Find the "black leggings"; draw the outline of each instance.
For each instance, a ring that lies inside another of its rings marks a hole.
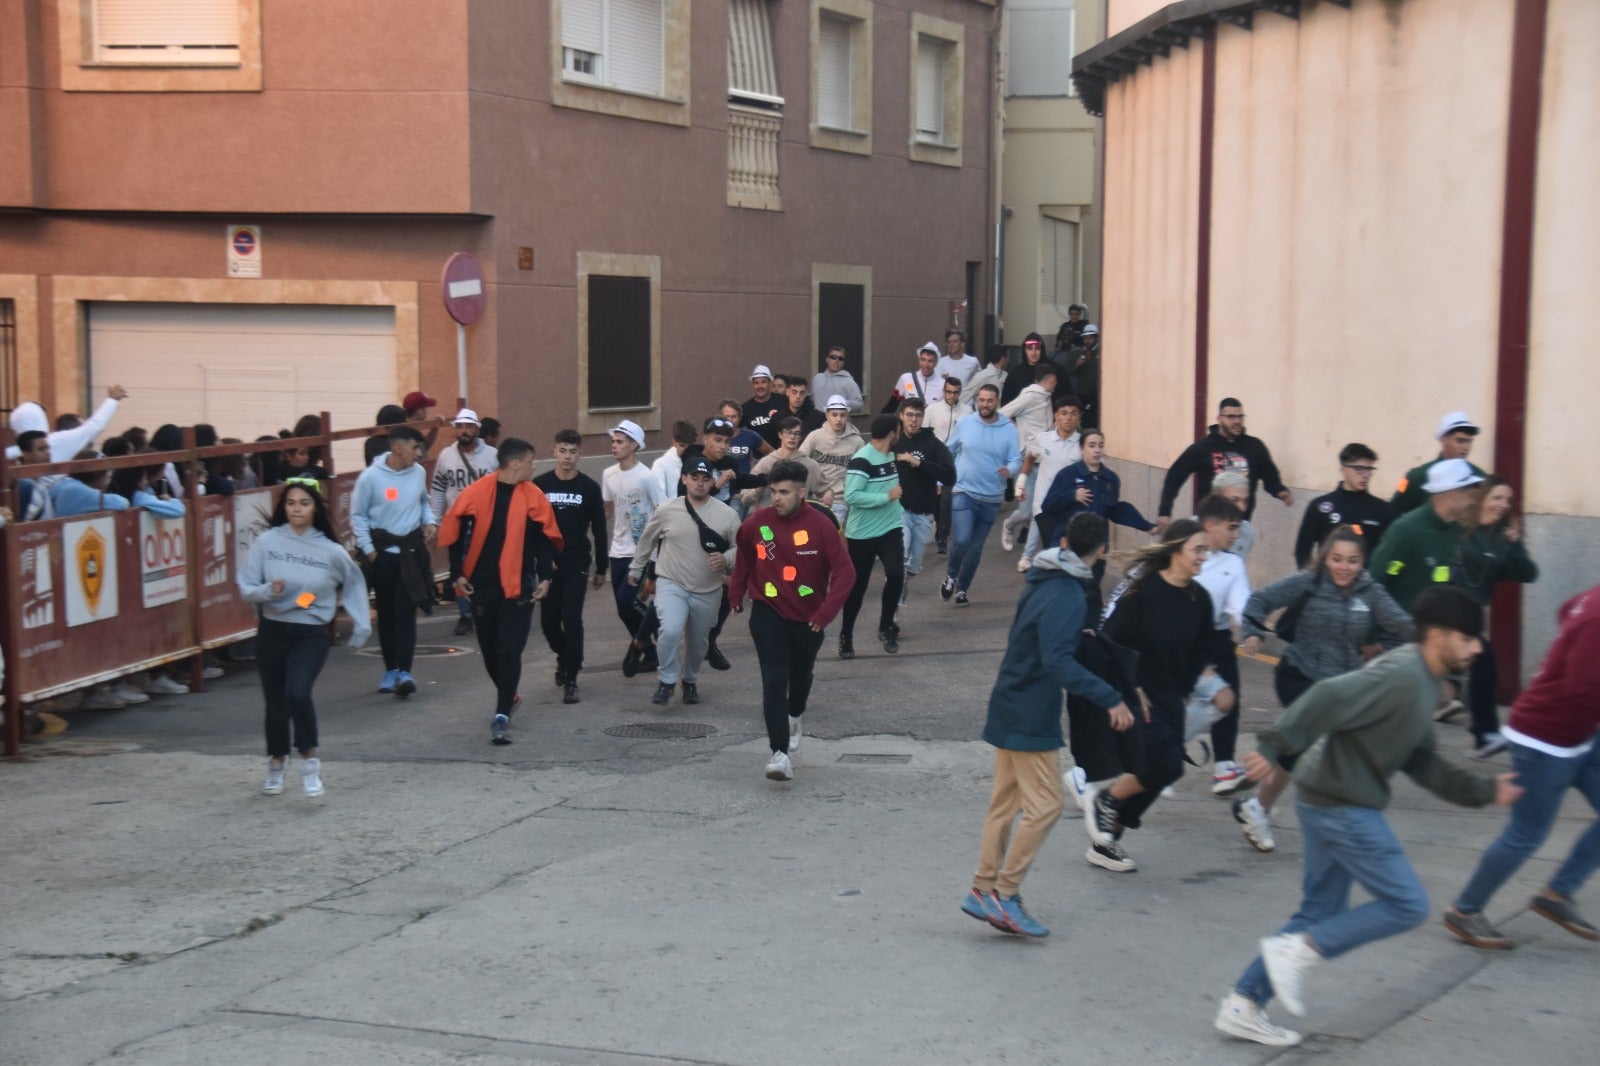
[[[1481,746],[1489,734],[1498,732],[1500,726],[1496,693],[1498,682],[1498,667],[1493,647],[1487,639],[1482,639],[1482,650],[1472,663],[1468,679],[1466,702],[1471,713],[1471,732],[1476,742]]]
[[[1285,659],[1281,659],[1274,672],[1274,684],[1279,703],[1286,709],[1299,699],[1315,682]],[[1286,770],[1292,770],[1298,756],[1294,754],[1287,754],[1279,757],[1279,765]]]
[[[472,596],[476,632],[484,665],[497,690],[496,713],[510,714],[513,708],[522,669],[521,659],[531,630],[534,606],[533,600],[519,601],[505,599],[501,589],[478,585]]]
[[[857,617],[862,607],[876,561],[881,560],[885,574],[885,583],[882,595],[878,631],[882,632],[891,626],[904,583],[904,537],[901,527],[874,538],[847,539],[848,552],[856,574],[856,580],[843,608],[840,635],[842,639],[851,639]]]
[[[259,624],[257,639],[257,663],[266,704],[265,731],[268,754],[273,759],[286,758],[291,749],[291,723],[293,730],[293,748],[304,754],[318,748],[318,726],[312,695],[313,686],[326,661],[331,643],[328,627],[318,624],[293,623],[262,619]]]
[[[585,564],[559,569],[554,575],[547,595],[540,603],[540,617],[542,632],[550,649],[556,654],[558,669],[572,682],[583,666],[584,650],[583,610],[588,586],[588,570]]]
[[[789,743],[788,717],[804,715],[813,680],[813,667],[823,641],[823,634],[810,628],[810,624],[785,619],[765,603],[752,603],[749,628],[758,654],[762,682],[763,712],[771,750],[787,752]]]
[[[1141,766],[1126,768],[1136,775],[1144,791],[1122,801],[1119,808],[1120,820],[1126,828],[1140,828],[1142,815],[1159,798],[1161,790],[1179,780],[1183,774],[1185,709],[1181,700],[1152,700],[1150,709],[1151,721],[1144,723],[1142,714],[1135,712],[1136,723],[1134,728],[1142,730],[1143,762]]]
[[[1237,738],[1242,704],[1241,678],[1237,655],[1231,653],[1221,661],[1213,664],[1219,677],[1232,688],[1235,698],[1234,709],[1221,717],[1211,725],[1210,731],[1215,762],[1231,761],[1235,759]]]

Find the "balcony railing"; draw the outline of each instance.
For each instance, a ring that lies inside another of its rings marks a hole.
[[[729,206],[765,210],[781,210],[778,149],[782,117],[780,113],[730,102],[728,106],[728,179],[727,202]]]

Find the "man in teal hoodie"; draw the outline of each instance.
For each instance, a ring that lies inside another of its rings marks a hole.
[[[848,509],[844,530],[856,580],[843,608],[838,650],[841,658],[853,658],[853,628],[862,607],[875,562],[882,560],[885,578],[877,637],[888,654],[898,653],[898,626],[893,619],[904,582],[904,558],[902,490],[896,459],[891,450],[900,425],[896,415],[880,414],[871,423],[871,440],[853,455],[846,469],[844,499]]]
[[[1063,689],[1107,709],[1113,730],[1124,731],[1133,725],[1134,718],[1114,688],[1078,662],[1074,656],[1085,623],[1085,583],[1093,580],[1091,566],[1106,553],[1109,526],[1099,515],[1083,514],[1071,520],[1059,547],[1038,552],[1029,571],[989,703],[982,739],[996,748],[995,779],[972,887],[960,906],[963,912],[1007,932],[1043,938],[1049,931],[1024,910],[1018,886],[1060,814],[1064,803],[1057,753],[1064,743],[1061,721]],[[1022,817],[1013,834],[1012,824],[1020,807]]]

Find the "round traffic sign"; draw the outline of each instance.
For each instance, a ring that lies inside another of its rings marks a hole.
[[[471,253],[457,252],[449,258],[443,271],[442,282],[444,302],[447,311],[454,320],[463,325],[470,325],[480,318],[486,306],[486,299],[483,274],[480,264]]]

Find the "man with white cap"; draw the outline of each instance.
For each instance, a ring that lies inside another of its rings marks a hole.
[[[862,434],[849,420],[849,404],[844,396],[835,394],[829,398],[825,407],[826,424],[807,435],[800,445],[799,454],[816,461],[823,471],[827,491],[831,493],[831,507],[842,528],[849,510],[844,501],[844,486],[846,471],[851,459],[867,442]]]
[[[741,425],[758,434],[771,445],[775,439],[775,420],[780,417],[788,401],[773,391],[773,378],[771,370],[765,365],[756,365],[750,375],[752,396],[741,405]],[[677,492],[677,485],[672,489]]]
[[[466,487],[483,476],[495,473],[499,466],[497,450],[480,441],[481,421],[473,409],[461,408],[452,421],[457,442],[441,451],[429,487],[429,501],[435,515],[444,515]],[[455,598],[460,612],[454,635],[463,636],[474,632],[474,624],[470,597],[459,595]],[[452,582],[462,574],[460,570],[466,547],[464,540],[452,544],[449,549],[450,575]]]
[[[606,517],[612,524],[612,535],[608,550],[612,585],[619,619],[631,638],[640,620],[633,606],[636,590],[628,581],[629,569],[639,548],[639,537],[653,512],[666,498],[656,477],[636,456],[645,443],[645,433],[637,423],[624,419],[609,430],[611,456],[617,461],[602,471],[601,494]],[[654,669],[655,648],[639,649],[630,646],[630,654],[640,650],[647,669]],[[641,655],[634,655],[634,669],[639,668]],[[642,552],[647,562],[651,551],[647,547]]]
[[[942,393],[942,383],[935,370],[941,353],[938,345],[929,340],[921,346],[917,353],[918,368],[900,376],[890,401],[884,408],[884,413],[897,413],[900,400],[912,397],[922,400],[925,405],[938,401]]]
[[[1430,492],[1425,488],[1432,468],[1438,463],[1445,460],[1467,461],[1480,428],[1465,411],[1451,411],[1440,420],[1436,432],[1440,447],[1438,457],[1409,470],[1396,487],[1396,491],[1390,502],[1391,514],[1396,518],[1422,506]],[[1469,469],[1481,479],[1486,475],[1484,471],[1468,462]]]
[[[1475,489],[1485,478],[1463,458],[1445,458],[1431,463],[1422,489],[1427,495],[1427,504],[1395,519],[1370,557],[1368,568],[1373,577],[1384,585],[1401,607],[1410,612],[1417,597],[1429,586],[1454,583],[1461,560],[1463,529],[1461,523],[1478,501]]]

